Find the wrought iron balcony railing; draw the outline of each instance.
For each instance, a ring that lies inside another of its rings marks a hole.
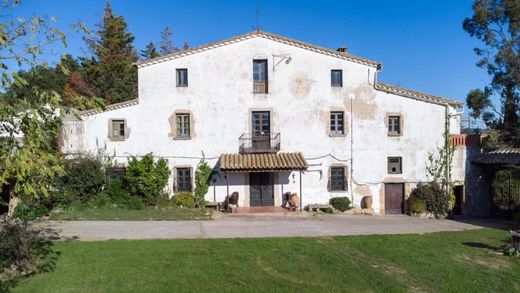
[[[240,153],[277,153],[280,149],[280,133],[261,134],[257,135],[249,133],[243,133],[239,138]]]

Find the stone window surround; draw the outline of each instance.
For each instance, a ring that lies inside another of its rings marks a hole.
[[[195,137],[195,120],[193,114],[190,110],[186,109],[178,109],[174,111],[174,113],[170,116],[169,120],[170,124],[170,131],[169,136],[173,138],[175,140],[190,140]],[[189,136],[187,137],[181,137],[177,136],[177,130],[176,132],[177,125],[176,116],[180,114],[189,115]]]
[[[131,129],[129,127],[128,129],[128,124],[126,119],[124,118],[111,118],[109,119],[108,120],[108,138],[112,141],[124,141],[128,139],[130,134]],[[113,134],[113,121],[123,121],[124,125],[124,137],[114,137]]]
[[[385,126],[389,137],[398,137],[403,136],[404,124],[404,118],[402,113],[398,112],[387,112],[385,116]],[[399,125],[400,131],[399,133],[391,132],[388,131],[389,123],[389,119],[391,116],[395,116],[399,117]]]
[[[178,174],[177,173],[177,169],[182,168],[188,168],[190,172],[191,188],[191,192],[195,191],[194,190],[194,170],[192,166],[190,165],[185,164],[181,164],[179,165],[175,165],[173,168],[173,189],[174,193],[177,193],[177,185],[178,177],[177,179]]]
[[[334,163],[329,166],[328,170],[327,183],[327,188],[328,192],[333,193],[346,193],[348,190],[349,170],[347,165],[342,163]],[[343,168],[344,170],[344,189],[342,190],[332,190],[331,187],[331,174],[332,168]]]
[[[327,123],[327,135],[330,137],[345,137],[347,132],[346,129],[347,124],[346,120],[347,120],[346,112],[343,108],[337,107],[332,107],[329,112]],[[332,133],[331,130],[331,122],[330,120],[332,112],[342,112],[343,114],[343,132],[342,134]]]

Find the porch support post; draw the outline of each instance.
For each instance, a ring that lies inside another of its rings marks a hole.
[[[229,206],[229,173],[230,172],[226,171],[226,180],[227,192],[226,199],[227,203],[226,204],[228,214],[230,209]]]
[[[300,191],[300,212],[304,211],[303,210],[302,203],[302,196],[303,198],[302,189],[302,171],[298,172],[300,173],[299,183]]]

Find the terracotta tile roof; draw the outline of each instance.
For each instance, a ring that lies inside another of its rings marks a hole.
[[[379,62],[359,57],[352,55],[347,52],[339,52],[335,50],[317,46],[311,44],[263,31],[255,31],[237,36],[219,41],[181,51],[150,59],[139,61],[135,63],[138,67],[142,67],[186,56],[220,47],[256,37],[260,37],[272,40],[319,53],[347,60],[354,62],[379,68],[382,66]]]
[[[298,153],[280,153],[272,154],[268,153],[256,154],[222,154],[220,157],[220,169],[223,171],[270,171],[293,170],[307,170],[308,165],[301,153],[297,152]]]
[[[447,99],[442,97],[427,94],[407,89],[379,82],[378,82],[375,87],[378,90],[414,99],[427,102],[439,104],[448,104],[452,106],[459,107],[463,106],[463,103],[459,101]]]
[[[498,165],[520,165],[520,149],[507,148],[505,149],[501,149],[480,154],[471,160],[472,162],[481,164]]]
[[[92,109],[79,112],[80,116],[91,116],[100,113],[113,110],[124,108],[139,104],[139,100],[137,99],[134,99],[126,101],[109,105],[103,109]]]

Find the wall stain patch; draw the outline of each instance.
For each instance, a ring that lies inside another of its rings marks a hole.
[[[305,73],[295,73],[292,77],[290,83],[290,89],[293,96],[298,97],[304,98],[308,96],[311,87],[311,83],[308,77]]]

